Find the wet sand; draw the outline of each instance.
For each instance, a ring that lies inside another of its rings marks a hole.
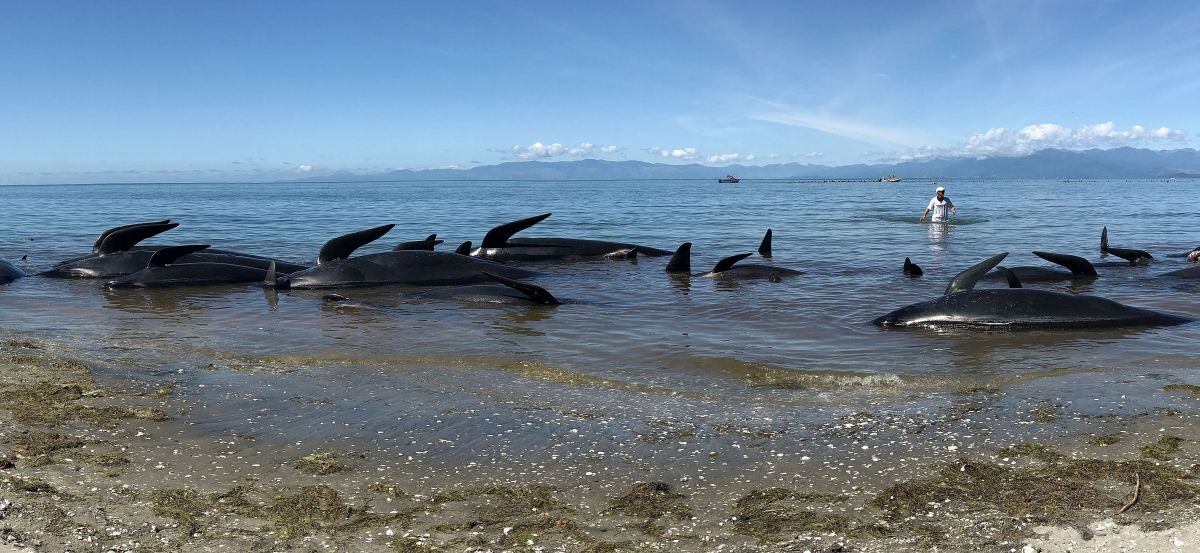
[[[357,367],[335,376],[335,387],[283,359],[213,363],[189,369],[127,370],[137,350],[107,359],[89,357],[59,344],[9,335],[0,345],[0,550],[75,551],[928,551],[945,551],[1186,550],[1197,541],[1198,390],[1176,375],[1093,370],[1046,372],[1037,378],[987,382],[946,392],[824,383],[812,391],[824,401],[793,406],[820,423],[802,426],[771,416],[788,407],[748,405],[728,414],[719,399],[653,389],[619,389],[624,401],[605,404],[610,385],[533,366],[502,369],[512,389],[447,386],[445,378],[423,380],[418,366],[386,381]],[[1095,401],[1055,400],[1056,389],[1106,389]],[[796,382],[758,378],[746,386],[796,386]],[[538,382],[553,382],[556,398],[537,392]]]

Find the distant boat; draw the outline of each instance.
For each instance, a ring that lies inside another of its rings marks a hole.
[[[727,175],[726,177],[718,180],[719,183],[736,183],[740,182],[740,179],[732,175]]]
[[[877,182],[901,182],[901,178],[893,174],[886,177],[879,178]]]

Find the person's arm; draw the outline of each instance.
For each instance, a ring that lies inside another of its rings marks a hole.
[[[926,216],[929,212],[934,206],[936,199],[932,199],[925,209],[918,222],[923,222]]]
[[[947,203],[950,210],[952,214],[957,215],[956,207],[954,206],[953,202],[947,199]]]

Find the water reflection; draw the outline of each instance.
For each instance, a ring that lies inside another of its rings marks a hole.
[[[940,252],[945,250],[945,243],[948,239],[954,226],[947,222],[928,222],[923,224],[927,235],[934,250]]]

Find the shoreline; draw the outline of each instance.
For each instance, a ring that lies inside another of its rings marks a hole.
[[[806,433],[758,419],[741,425],[709,417],[647,418],[639,408],[617,413],[556,409],[517,397],[433,396],[399,435],[374,441],[367,429],[387,424],[363,401],[364,422],[320,414],[324,406],[351,398],[321,395],[319,382],[281,391],[299,410],[275,420],[266,412],[257,420],[236,420],[244,411],[220,409],[228,388],[177,385],[162,375],[123,374],[51,343],[10,337],[0,343],[0,551],[271,551],[280,549],[350,551],[714,551],[917,551],[1018,550],[1058,551],[1137,541],[1175,551],[1175,542],[1200,544],[1200,512],[1191,506],[1200,495],[1200,431],[1194,430],[1197,409],[1153,407],[1131,414],[1091,414],[1038,397],[1022,397],[1020,386],[963,390],[935,412],[913,414],[886,403],[846,415],[831,413],[826,423]],[[304,423],[342,429],[346,440],[326,440],[332,431],[304,441],[238,429]],[[240,381],[272,387],[277,374],[237,374]],[[1197,389],[1181,386],[1170,391],[1186,407]],[[246,391],[241,401],[252,406],[262,396]],[[1145,386],[1163,388],[1168,381],[1150,378]],[[1133,375],[1115,374],[1116,381],[1137,380]]]

